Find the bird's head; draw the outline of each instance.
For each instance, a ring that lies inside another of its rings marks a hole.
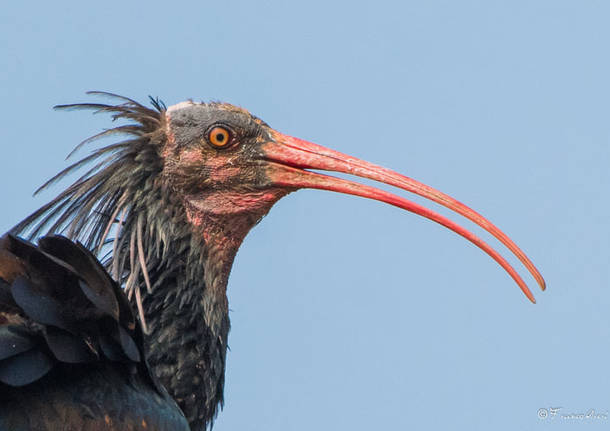
[[[373,187],[311,171],[318,170],[339,172],[378,181],[422,196],[442,205],[470,219],[504,243],[526,266],[544,290],[544,281],[534,266],[520,249],[500,230],[475,211],[443,193],[412,179],[389,170],[306,141],[280,133],[247,111],[229,104],[183,102],[168,108],[165,114],[166,145],[162,152],[164,163],[163,175],[183,197],[189,221],[202,228],[209,241],[225,241],[233,239],[239,243],[254,224],[260,220],[280,198],[293,191],[303,188],[314,188],[355,195],[388,203],[435,221],[468,239],[496,260],[513,278],[532,302],[534,298],[525,283],[501,255],[472,233],[446,218],[409,200]],[[220,236],[213,238],[221,230]]]
[[[521,261],[543,290],[545,286],[543,278],[529,259],[508,236],[477,212],[447,195],[406,176],[306,141],[280,133],[244,109],[228,104],[183,102],[168,108],[153,99],[154,110],[129,99],[106,93],[101,94],[121,99],[120,105],[88,104],[64,105],[59,108],[92,109],[113,114],[113,118],[132,120],[129,124],[104,131],[92,138],[118,133],[130,135],[130,139],[104,147],[63,171],[43,187],[87,163],[98,162],[95,166],[55,199],[15,228],[19,232],[32,227],[31,236],[37,235],[52,221],[51,231],[59,231],[82,240],[90,247],[103,247],[112,226],[120,226],[114,241],[113,260],[119,262],[118,279],[127,267],[137,276],[141,268],[146,273],[146,262],[154,249],[160,254],[167,249],[168,238],[179,229],[166,221],[176,217],[191,226],[191,232],[202,236],[208,248],[219,250],[230,263],[247,232],[261,219],[280,198],[300,188],[313,188],[355,195],[384,202],[417,214],[436,222],[464,237],[486,252],[506,270],[533,303],[534,298],[527,286],[511,265],[496,251],[475,235],[444,216],[395,194],[355,182],[319,173],[313,171],[333,171],[373,180],[419,195],[448,208],[469,219],[497,238]]]
[[[182,102],[167,109],[164,114],[166,139],[161,155],[164,167],[161,176],[183,200],[189,222],[201,228],[205,236],[214,235],[220,228],[234,240],[240,242],[253,225],[268,212],[274,203],[294,189],[278,183],[271,178],[269,170],[273,164],[266,156],[265,146],[276,141],[275,132],[268,125],[245,110],[228,104],[214,103],[210,104],[187,102]],[[207,242],[215,240],[208,236]]]

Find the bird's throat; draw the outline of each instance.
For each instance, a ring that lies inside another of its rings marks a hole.
[[[219,316],[228,314],[228,303],[226,293],[230,272],[237,252],[250,229],[259,221],[262,215],[245,212],[224,213],[220,214],[209,211],[205,202],[191,200],[187,203],[186,208],[187,219],[193,227],[194,235],[201,236],[205,245],[205,254],[203,258],[204,276],[206,288],[203,295],[202,304],[205,318],[211,329],[215,332]]]
[[[219,315],[228,313],[228,306],[226,292],[229,277],[233,262],[238,250],[248,233],[268,212],[273,205],[282,197],[289,193],[289,190],[271,189],[262,192],[241,193],[234,196],[219,192],[214,192],[188,198],[185,203],[187,219],[193,228],[194,234],[202,237],[205,244],[204,268],[206,289],[203,300],[204,314],[212,328]]]
[[[174,237],[170,248],[177,252],[165,254],[165,258],[172,261],[158,262],[157,267],[168,269],[160,272],[164,278],[164,283],[155,283],[155,273],[151,274],[154,290],[149,294],[143,288],[145,315],[149,323],[148,348],[148,360],[155,373],[181,407],[194,430],[204,430],[213,420],[223,402],[224,377],[228,334],[230,326],[226,291],[231,268],[237,252],[249,230],[258,222],[267,211],[254,214],[239,211],[219,214],[207,210],[207,206],[196,200],[189,200],[184,204],[186,218],[190,228],[189,234],[179,239]]]
[[[238,212],[234,214],[213,214],[190,201],[183,207],[187,210],[182,213],[190,227],[186,235],[167,236],[169,253],[165,253],[162,261],[150,264],[159,271],[151,271],[152,293],[147,293],[145,288],[141,288],[146,318],[150,331],[147,337],[148,360],[155,373],[185,413],[192,429],[202,430],[212,422],[223,401],[224,377],[228,335],[230,326],[226,291],[231,268],[237,252],[246,235],[262,216],[248,217]]]

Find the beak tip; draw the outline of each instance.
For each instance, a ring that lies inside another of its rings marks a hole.
[[[532,293],[527,286],[521,286],[523,292],[530,301],[534,304],[536,304],[536,301]]]

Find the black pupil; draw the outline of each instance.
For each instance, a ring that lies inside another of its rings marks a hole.
[[[219,142],[223,142],[225,138],[224,134],[223,134],[219,132],[219,133],[216,134],[216,140]]]

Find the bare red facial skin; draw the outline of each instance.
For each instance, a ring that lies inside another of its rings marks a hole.
[[[515,270],[502,256],[486,243],[475,235],[452,221],[435,212],[408,200],[376,188],[325,175],[304,170],[313,169],[340,172],[374,180],[414,193],[438,203],[469,219],[490,233],[505,245],[524,265],[536,280],[542,290],[546,287],[544,279],[530,260],[510,238],[483,216],[460,202],[441,192],[417,181],[392,171],[303,140],[272,131],[273,140],[263,144],[261,148],[265,158],[270,163],[267,169],[267,176],[273,185],[290,188],[315,188],[355,195],[380,201],[390,204],[422,216],[442,225],[467,239],[488,254],[508,272],[531,302],[536,303],[530,290]]]

